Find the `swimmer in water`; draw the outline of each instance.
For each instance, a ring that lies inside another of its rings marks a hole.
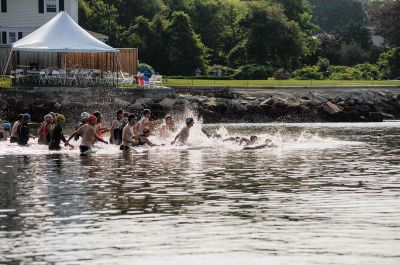
[[[160,124],[160,121],[156,120],[157,121],[150,121],[151,113],[152,112],[148,109],[144,109],[143,112],[143,116],[135,127],[138,127],[133,130],[137,132],[137,134],[142,134],[144,128],[148,128],[151,131],[155,126]]]
[[[65,119],[64,115],[58,114],[56,117],[56,124],[52,131],[50,139],[51,139],[49,145],[49,150],[61,150],[61,148],[60,144],[62,140],[65,144],[65,146],[68,146],[73,149],[75,147],[67,142],[65,138],[63,133],[63,129],[62,125],[65,123]]]
[[[17,130],[19,126],[23,121],[23,114],[19,114],[18,116],[18,120],[13,124],[11,131],[10,139],[10,143],[17,143],[18,141],[18,132]]]
[[[35,139],[35,137],[34,136],[30,134],[29,129],[28,123],[31,121],[31,116],[27,113],[26,112],[23,116],[23,120],[21,124],[19,125],[17,129],[18,139],[18,145],[25,146],[29,145],[28,144],[29,138],[31,138]]]
[[[87,123],[87,120],[90,115],[88,112],[82,112],[80,116],[80,121],[76,124],[75,129],[76,130],[77,130],[81,127]],[[75,136],[74,140],[77,141],[78,141],[78,140],[80,136],[78,135],[76,136]]]
[[[122,131],[123,127],[121,127],[123,118],[124,111],[121,109],[119,109],[116,114],[116,118],[112,121],[111,125],[110,134],[110,144],[117,144],[117,145],[121,144],[121,140],[123,139],[120,139],[121,133],[121,129]]]
[[[44,116],[44,120],[38,130],[38,136],[39,134],[38,140],[38,144],[47,145],[49,144],[50,140],[50,133],[53,121],[53,119],[52,115],[48,114]]]
[[[220,140],[222,137],[222,135],[220,134],[216,134],[212,135],[204,128],[201,129],[201,131],[208,137],[206,138],[211,138]]]
[[[242,145],[242,143],[245,143],[245,146],[253,145],[257,142],[258,138],[257,136],[251,136],[250,139],[248,139],[244,137],[240,139],[239,145]]]
[[[110,131],[110,129],[103,126],[103,119],[102,114],[98,111],[97,111],[92,114],[97,118],[97,122],[95,126],[95,127],[97,131],[97,135],[103,138],[103,134]]]
[[[133,129],[134,126],[137,122],[135,115],[131,114],[128,117],[128,122],[124,127],[122,130],[122,145],[120,145],[120,150],[121,150],[125,151],[130,150],[130,146],[136,142],[136,140],[134,138],[135,135]]]
[[[84,154],[91,150],[92,145],[97,141],[104,142],[102,143],[108,144],[108,142],[102,139],[97,133],[95,126],[97,124],[97,120],[96,116],[92,115],[90,115],[88,119],[88,123],[79,128],[79,129],[72,134],[66,142],[65,145],[67,146],[69,145],[69,141],[77,135],[83,136],[82,137],[82,141],[80,146],[79,146],[81,154]]]
[[[10,132],[12,127],[10,123],[4,123],[3,126],[3,131],[0,131],[0,141],[7,141],[10,134]]]
[[[175,137],[173,141],[172,140],[171,145],[174,145],[177,140],[181,143],[184,144],[186,144],[186,142],[189,136],[190,128],[193,127],[194,123],[194,122],[193,118],[187,118],[186,121],[186,126],[183,127],[180,131]]]
[[[254,150],[267,148],[271,148],[278,147],[271,141],[273,140],[267,139],[266,139],[264,144],[260,145],[252,146],[246,146],[242,149],[245,150]]]
[[[175,131],[175,123],[171,115],[167,115],[164,122],[161,126],[159,130],[159,136],[162,138],[167,138],[172,133]]]
[[[138,135],[134,137],[134,143],[132,143],[132,146],[139,146],[147,144],[147,145],[152,146],[161,146],[156,144],[155,144],[151,142],[148,138],[150,135],[150,130],[148,128],[144,128],[142,134],[138,134]]]

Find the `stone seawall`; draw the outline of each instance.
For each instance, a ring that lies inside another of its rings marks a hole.
[[[400,87],[335,87],[303,88],[298,87],[258,88],[200,87],[194,88],[176,87],[172,88],[140,89],[104,88],[16,88],[0,89],[0,119],[14,120],[18,113],[31,112],[34,121],[41,121],[44,115],[51,111],[63,113],[75,120],[83,110],[91,112],[98,110],[104,113],[106,120],[110,120],[117,108],[122,108],[128,111],[138,113],[144,108],[151,108],[156,118],[161,118],[167,113],[180,113],[189,108],[197,112],[206,123],[221,122],[271,122],[275,121],[296,122],[338,121],[347,122],[358,122],[381,121],[385,119],[400,119]]]

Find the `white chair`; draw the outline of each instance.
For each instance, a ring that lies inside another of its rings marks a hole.
[[[79,70],[75,69],[73,69],[73,71],[72,69],[67,77],[67,81],[68,85],[73,85],[74,82],[77,87],[78,85],[78,76]]]
[[[48,75],[45,71],[41,71],[39,74],[39,84],[47,85],[45,84],[49,82],[48,78]]]

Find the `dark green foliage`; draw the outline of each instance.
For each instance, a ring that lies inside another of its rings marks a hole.
[[[390,50],[382,54],[379,59],[378,62],[379,69],[382,75],[383,79],[400,79],[400,47],[398,47]]]
[[[361,63],[367,62],[368,60],[367,54],[365,52],[361,47],[360,45],[354,42],[352,42],[348,44],[347,43],[343,44],[343,45],[340,50],[341,62],[343,65],[350,66]]]
[[[289,68],[297,64],[304,50],[304,36],[298,24],[293,21],[289,21],[281,7],[276,5],[272,5],[261,2],[253,2],[248,5],[248,9],[245,16],[239,21],[239,25],[246,31],[246,36],[244,42],[240,45],[244,44],[245,52],[243,55],[247,57],[247,63],[252,63],[261,65],[270,64],[277,67],[281,66]]]
[[[324,74],[321,72],[319,70],[317,66],[307,66],[305,67],[294,71],[293,76],[295,79],[302,80],[310,80],[308,79],[316,80],[320,80],[324,79]]]
[[[376,33],[382,36],[393,46],[400,46],[400,1],[389,1],[380,8],[377,8],[372,14],[372,19],[376,28]]]
[[[199,36],[194,32],[190,18],[186,13],[179,11],[172,13],[171,25],[167,28],[166,33],[168,46],[167,49],[169,68],[164,70],[168,74],[174,74],[193,75],[197,69],[200,69],[204,74],[206,67],[207,50],[200,40]]]
[[[262,65],[250,64],[252,65],[247,65],[243,66],[236,70],[234,74],[233,75],[233,79],[244,80],[257,79],[261,80],[266,79],[269,77],[273,76],[274,73],[276,69],[275,69],[271,67],[267,67]]]
[[[352,23],[359,25],[366,25],[367,17],[363,9],[361,2],[357,0],[308,0],[314,6],[313,13],[314,23],[320,26],[321,30],[326,32],[330,32],[339,31],[345,28]]]

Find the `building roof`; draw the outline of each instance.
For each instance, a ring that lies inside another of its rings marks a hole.
[[[100,40],[104,40],[104,41],[108,40],[109,37],[106,35],[99,33],[88,30],[87,31],[87,32],[96,38]]]

